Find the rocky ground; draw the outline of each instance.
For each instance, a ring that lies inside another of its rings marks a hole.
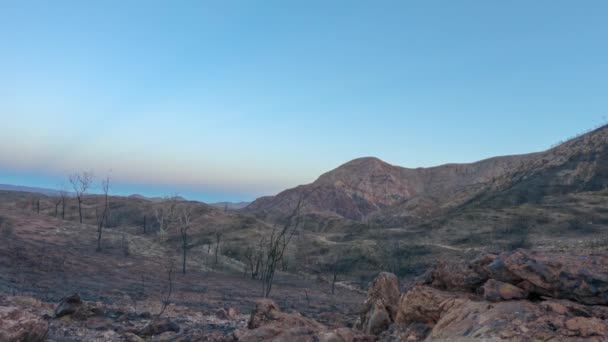
[[[44,302],[29,296],[0,296],[0,341],[271,341],[477,341],[608,341],[608,253],[582,254],[520,250],[499,254],[487,254],[469,262],[441,262],[402,293],[398,278],[390,273],[382,273],[371,283],[366,300],[361,304],[355,327],[325,324],[295,311],[282,310],[272,299],[258,299],[250,312],[242,312],[234,308],[219,308],[211,313],[171,303],[159,316],[156,305],[143,300],[137,309],[125,303],[107,303],[84,301],[77,295],[68,296],[58,303]]]

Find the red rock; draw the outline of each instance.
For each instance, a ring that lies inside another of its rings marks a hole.
[[[527,297],[527,293],[523,290],[513,285],[495,280],[490,278],[483,286],[483,295],[486,300],[495,302],[499,301],[510,300],[518,300],[523,299]]]
[[[607,327],[608,327],[607,323],[597,318],[593,317],[588,318],[586,317],[575,317],[566,321],[565,325],[568,330],[575,332],[576,336],[585,337],[597,336],[601,336],[605,337],[608,331]]]
[[[359,328],[368,334],[378,334],[387,329],[389,325],[393,322],[396,316],[400,294],[398,278],[394,274],[383,272],[376,277],[368,290],[368,296],[361,314]]]
[[[435,289],[431,287],[422,285],[417,285],[401,297],[395,321],[396,324],[406,325],[413,322],[423,323],[431,327],[440,319],[442,313],[451,306],[454,305],[457,295],[447,292]]]
[[[570,299],[584,304],[595,305],[608,305],[608,271],[608,253],[587,255],[581,255],[562,253],[554,253],[520,250],[514,252],[502,254],[491,263],[485,267],[486,272],[494,279],[515,285],[524,282],[526,290],[539,295],[562,299]]]
[[[48,331],[48,323],[32,314],[17,307],[0,307],[0,342],[12,342],[16,341],[33,342],[43,341]]]
[[[330,330],[325,326],[311,319],[306,318],[297,313],[287,313],[281,312],[277,304],[273,301],[269,299],[261,299],[256,302],[256,306],[251,315],[247,329],[237,329],[233,335],[235,340],[243,342],[274,341],[278,342],[305,341],[345,342],[366,341],[371,341],[371,338],[349,329],[342,329]]]
[[[485,277],[474,270],[471,266],[464,262],[458,262],[440,261],[431,273],[431,278],[428,283],[435,288],[444,289],[448,289],[452,291],[473,291],[478,287],[483,284],[486,279]]]

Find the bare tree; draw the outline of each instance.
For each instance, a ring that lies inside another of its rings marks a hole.
[[[61,203],[62,203],[63,199],[60,197],[56,197],[53,202],[55,206],[55,210],[54,217],[57,218],[58,216],[58,208]]]
[[[214,232],[214,236],[216,240],[215,252],[214,265],[215,266],[219,265],[218,264],[218,256],[220,248],[221,239],[223,234],[222,227],[217,227]]]
[[[167,264],[165,269],[167,278],[166,283],[161,290],[160,296],[161,308],[160,312],[156,316],[159,317],[163,314],[170,302],[173,291],[173,282],[174,264],[173,259],[169,258],[168,264]]]
[[[299,226],[301,222],[300,212],[302,207],[304,197],[301,195],[295,207],[292,212],[287,218],[285,223],[282,228],[278,229],[276,225],[274,226],[266,247],[265,260],[262,269],[261,279],[262,281],[262,295],[267,298],[271,291],[277,266],[283,257],[286,249]]]
[[[65,220],[65,212],[67,201],[69,197],[69,195],[67,191],[62,187],[59,191],[59,197],[61,198],[62,212],[62,219]]]
[[[347,273],[358,261],[356,253],[352,253],[349,249],[341,248],[336,250],[332,256],[329,263],[325,268],[331,276],[331,295],[335,294],[335,289],[337,281],[339,276]]]
[[[265,239],[263,236],[259,241],[257,248],[249,246],[245,251],[245,257],[251,278],[251,279],[255,279],[258,277],[260,270],[262,266],[264,254]]]
[[[60,185],[58,188],[57,194],[54,200],[55,210],[55,212],[54,217],[57,218],[58,216],[58,211],[59,205],[62,205],[62,219],[64,219],[65,213],[65,201],[68,195],[64,185]]]
[[[177,213],[177,208],[178,200],[177,196],[167,198],[156,206],[155,210],[155,217],[158,223],[159,227],[159,236],[164,237],[176,219]]]
[[[101,216],[98,217],[97,221],[97,231],[98,235],[97,242],[97,251],[101,251],[101,243],[102,233],[103,229],[106,224],[109,213],[109,197],[108,195],[110,187],[110,178],[106,177],[101,183],[104,196],[104,204]]]
[[[182,254],[182,272],[185,276],[186,272],[186,266],[187,252],[190,247],[189,238],[188,232],[191,226],[192,212],[192,206],[186,206],[181,209],[178,217],[181,240]]]
[[[79,217],[79,222],[82,223],[83,221],[82,208],[82,204],[84,197],[87,192],[93,181],[93,176],[91,172],[85,172],[79,173],[75,173],[69,176],[69,180],[74,190],[76,197],[78,201]]]

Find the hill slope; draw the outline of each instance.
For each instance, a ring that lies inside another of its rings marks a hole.
[[[247,211],[263,214],[271,218],[280,218],[289,213],[299,198],[306,195],[305,212],[329,216],[335,216],[355,220],[362,220],[371,216],[417,218],[436,216],[453,208],[473,202],[530,201],[549,194],[577,191],[602,189],[608,182],[608,155],[606,149],[608,138],[608,128],[605,126],[564,143],[548,151],[521,155],[496,157],[468,164],[448,164],[435,167],[410,169],[392,165],[372,157],[356,159],[322,175],[313,183],[286,190],[277,195],[259,198],[247,207]]]

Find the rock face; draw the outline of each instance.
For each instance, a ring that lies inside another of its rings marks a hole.
[[[0,342],[12,342],[16,341],[25,342],[34,342],[43,341],[48,331],[48,323],[28,312],[15,307],[0,307]]]
[[[608,305],[608,255],[567,255],[556,253],[549,253],[531,252],[523,250],[518,250],[513,253],[499,255],[493,262],[483,268],[487,276],[506,283],[519,284],[530,292],[549,297],[570,299],[582,303],[592,305]]]
[[[533,252],[519,250],[499,255],[486,255],[466,265],[441,263],[432,272],[409,291],[401,295],[395,316],[387,324],[377,325],[377,329],[368,331],[385,341],[418,341],[427,340],[472,341],[514,340],[605,341],[608,336],[608,309],[606,305],[608,266],[608,254],[580,255]],[[366,301],[365,312],[375,312]],[[379,283],[390,277],[382,274]],[[448,269],[458,270],[458,274],[447,272]],[[367,301],[375,301],[375,296],[370,295]]]
[[[276,303],[269,299],[261,299],[256,302],[256,307],[252,312],[248,324],[247,329],[239,329],[234,332],[234,339],[238,341],[249,342],[268,341],[285,342],[310,341],[333,342],[341,342],[372,341],[371,337],[365,336],[350,329],[344,328],[332,330],[321,324],[311,319],[306,318],[297,313],[285,313],[281,311]]]

